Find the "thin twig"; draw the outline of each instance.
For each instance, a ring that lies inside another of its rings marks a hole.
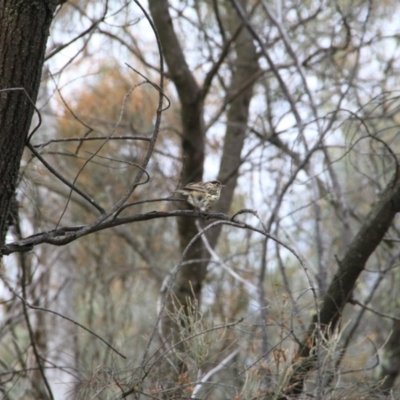
[[[369,311],[379,316],[389,319],[393,321],[400,322],[400,318],[397,318],[388,314],[387,314],[377,311],[370,307],[353,298],[352,298],[347,301],[351,304],[357,305],[368,311]]]
[[[72,191],[74,191],[82,197],[98,210],[102,215],[106,211],[98,204],[93,199],[83,192],[72,183],[71,183],[53,168],[53,166],[48,163],[32,145],[29,141],[27,146],[32,152],[49,171],[71,189],[70,196]]]
[[[131,136],[127,135],[129,136],[114,136],[110,138],[107,136],[85,137],[75,137],[60,139],[53,139],[46,141],[46,142],[34,145],[32,146],[35,148],[41,149],[53,143],[74,142],[94,141],[99,140],[106,140],[108,137],[110,141],[113,140],[131,140],[146,141],[150,141],[151,139],[147,137],[143,136]]]
[[[241,348],[237,348],[231,353],[215,367],[208,372],[195,387],[192,393],[192,394],[191,398],[195,398],[196,394],[200,391],[205,382],[216,373],[219,371],[228,364],[230,360],[234,358],[239,352]]]
[[[201,235],[201,238],[207,250],[216,263],[217,263],[234,278],[240,282],[242,282],[249,291],[250,292],[258,291],[257,290],[257,286],[254,285],[243,278],[229,267],[217,254],[212,248],[206,236],[207,235]],[[196,220],[195,223],[199,233],[202,229],[200,225],[199,220]]]
[[[31,309],[42,311],[53,314],[74,324],[83,329],[103,342],[103,343],[117,354],[125,359],[128,358],[117,350],[110,344],[97,334],[88,328],[76,321],[57,312],[46,308],[35,306],[26,301],[24,297],[20,296],[9,284],[1,274],[0,278],[7,287],[14,295],[20,299],[25,306]]]

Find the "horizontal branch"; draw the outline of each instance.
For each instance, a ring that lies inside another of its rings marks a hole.
[[[62,246],[70,243],[81,237],[97,232],[114,227],[131,223],[139,222],[162,218],[179,217],[213,219],[224,221],[229,225],[239,228],[252,230],[270,238],[290,251],[304,267],[304,263],[294,250],[289,246],[268,233],[263,229],[259,229],[240,221],[236,221],[236,217],[242,214],[250,212],[254,214],[257,212],[245,209],[240,211],[231,217],[223,213],[205,212],[200,212],[189,210],[176,210],[168,212],[153,211],[148,213],[105,220],[100,222],[97,219],[94,223],[83,225],[57,228],[52,230],[35,234],[23,239],[10,243],[4,245],[0,252],[1,255],[9,255],[16,252],[26,252],[31,250],[37,245],[46,243],[58,246]]]
[[[41,149],[53,143],[74,142],[78,142],[102,140],[112,141],[115,140],[132,140],[145,141],[150,142],[152,138],[143,136],[128,136],[130,135],[122,136],[111,136],[113,137],[107,136],[84,137],[74,137],[59,139],[52,139],[40,144],[33,145],[33,147]]]

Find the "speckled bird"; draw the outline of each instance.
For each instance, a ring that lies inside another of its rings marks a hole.
[[[187,196],[187,202],[194,206],[196,210],[206,211],[219,200],[220,196],[221,190],[223,186],[220,181],[216,180],[211,181],[191,183],[180,189],[176,191],[186,196]]]

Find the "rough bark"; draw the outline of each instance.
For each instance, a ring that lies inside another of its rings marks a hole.
[[[382,240],[384,236],[391,226],[396,213],[400,211],[400,177],[397,170],[395,176],[382,195],[380,200],[372,209],[349,246],[342,259],[338,261],[338,269],[323,299],[320,316],[321,329],[326,333],[331,332],[336,326],[339,321],[346,304],[351,297],[353,289],[368,260]],[[299,362],[288,385],[291,389],[287,394],[300,394],[303,388],[303,383],[306,373],[314,367],[315,356],[309,356],[315,344],[317,323],[317,317],[315,317],[310,326],[308,336],[299,350],[299,355],[303,361]]]
[[[34,111],[33,104],[37,98],[49,29],[58,0],[0,0],[0,91],[0,248],[4,244],[10,205],[13,199],[16,187],[20,162]]]

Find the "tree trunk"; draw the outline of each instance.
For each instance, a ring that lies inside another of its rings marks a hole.
[[[198,86],[187,64],[179,42],[173,28],[167,0],[149,0],[150,10],[155,24],[159,33],[169,74],[177,89],[181,104],[182,134],[182,148],[184,160],[183,184],[193,181],[200,181],[203,175],[204,149],[205,136],[203,118],[203,100],[202,91]],[[216,209],[225,213],[229,210],[238,176],[238,171],[241,164],[240,156],[243,146],[246,133],[250,102],[255,78],[258,68],[256,50],[251,37],[247,30],[243,29],[234,42],[234,48],[236,52],[236,58],[233,75],[230,87],[232,100],[229,108],[227,126],[220,168],[219,177],[226,185]],[[183,266],[178,277],[176,297],[182,301],[187,296],[191,297],[193,290],[197,300],[200,299],[201,284],[205,276],[206,263],[198,263]],[[193,218],[180,218],[178,224],[182,251],[197,232]],[[199,240],[188,254],[187,259],[200,259],[203,255],[203,246]],[[234,10],[227,8],[230,15],[230,32],[232,36],[239,27],[239,21]],[[215,233],[211,235],[211,243],[215,245],[220,229],[216,229]]]
[[[218,177],[225,185],[220,199],[215,208],[219,212],[228,213],[232,202],[234,193],[239,175],[239,169],[243,161],[241,155],[245,140],[248,128],[248,123],[250,102],[253,95],[253,89],[259,69],[257,51],[251,35],[248,30],[244,28],[235,10],[232,7],[228,9],[230,21],[230,25],[229,29],[231,36],[234,36],[236,31],[240,28],[240,32],[233,44],[236,55],[231,83],[229,96],[232,98],[227,115],[227,123],[222,156],[220,166]],[[218,225],[209,235],[210,244],[215,247],[222,225]],[[242,1],[244,10],[246,1]]]
[[[184,168],[182,176],[182,184],[203,180],[203,172],[205,141],[205,131],[203,119],[204,107],[203,101],[208,89],[207,85],[200,88],[190,70],[179,42],[174,30],[167,0],[149,0],[150,11],[155,25],[159,34],[166,62],[168,66],[168,73],[177,90],[181,105],[182,137],[182,150],[184,161]],[[222,157],[220,167],[219,178],[226,186],[215,209],[221,212],[227,213],[231,204],[241,162],[240,156],[245,140],[250,103],[256,73],[258,69],[256,50],[251,37],[247,30],[242,29],[233,42],[236,57],[231,84],[231,101],[227,117],[227,125]],[[206,274],[207,262],[197,261],[182,266],[174,284],[173,297],[184,307],[200,304],[202,287]],[[181,252],[198,232],[193,218],[180,217],[178,222]],[[192,245],[186,256],[186,260],[199,260],[207,257],[201,239]],[[229,15],[230,31],[232,38],[241,27],[235,11],[226,4]],[[209,240],[214,248],[221,229],[215,229],[210,235]],[[165,336],[176,333],[170,331],[170,324],[166,324]],[[183,208],[189,208],[184,203]]]
[[[323,299],[319,320],[324,334],[332,332],[340,319],[343,310],[350,298],[354,287],[369,258],[380,243],[392,224],[394,217],[400,210],[400,177],[397,173],[380,197],[381,199],[371,211],[346,251],[343,258],[338,261],[339,267]],[[317,324],[317,317],[315,317],[309,328],[309,333],[299,350],[299,357],[304,360],[297,364],[289,383],[290,390],[287,394],[298,394],[302,392],[304,379],[307,372],[315,366],[315,355],[310,354],[315,345]]]
[[[4,245],[7,228],[8,214],[16,187],[20,163],[30,126],[40,83],[41,75],[49,29],[57,5],[60,0],[0,0],[0,19],[1,23],[0,32],[0,161],[0,248]]]
[[[182,138],[182,149],[184,161],[184,169],[182,175],[182,185],[194,181],[201,181],[203,174],[205,135],[203,117],[203,101],[200,90],[185,59],[183,52],[173,27],[167,0],[150,0],[149,5],[151,14],[155,25],[158,31],[169,74],[177,90],[181,106]],[[179,304],[186,305],[188,299],[200,301],[201,291],[201,285],[205,275],[205,263],[198,262],[184,265],[181,268],[174,286],[174,295]],[[197,232],[194,219],[182,217],[178,219],[178,226],[181,252],[183,251]],[[203,259],[203,244],[198,240],[188,251],[186,260]],[[187,204],[183,204],[183,208],[188,208]],[[193,305],[195,301],[190,301]]]

